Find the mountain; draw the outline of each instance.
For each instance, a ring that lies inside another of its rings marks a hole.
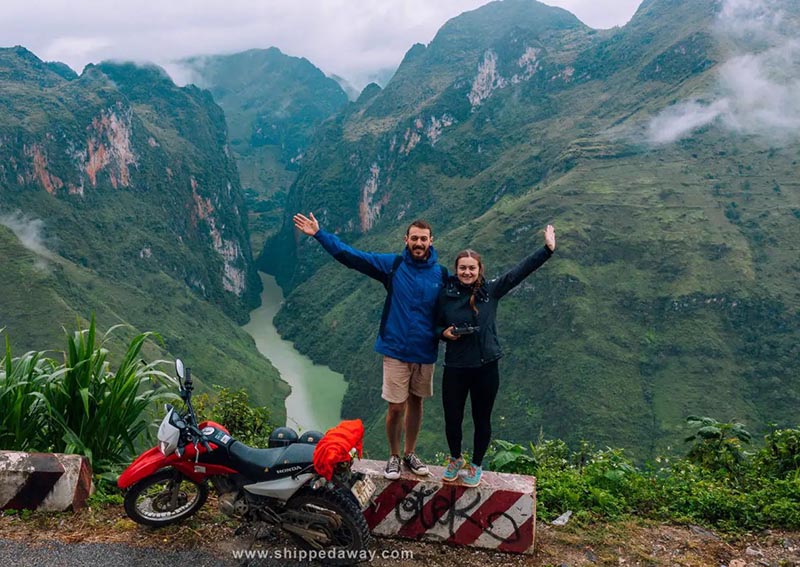
[[[198,85],[209,89],[225,114],[229,128],[230,144],[248,200],[254,249],[260,249],[265,239],[280,226],[285,196],[296,176],[297,169],[318,125],[341,109],[348,101],[347,94],[336,80],[329,78],[305,58],[290,57],[274,47],[267,49],[255,49],[230,55],[219,55],[190,58],[181,62],[191,73]]]
[[[646,0],[625,27],[602,31],[590,29],[568,12],[529,0],[497,1],[448,21],[429,45],[414,45],[387,86],[365,89],[358,101],[324,124],[307,151],[288,195],[283,229],[266,243],[261,261],[288,293],[276,323],[280,331],[314,359],[344,373],[349,384],[342,415],[363,418],[368,427],[367,447],[381,456],[385,451],[379,356],[371,350],[383,300],[382,286],[337,264],[312,240],[294,234],[290,214],[314,210],[323,227],[363,250],[401,251],[404,228],[416,217],[431,221],[441,260],[449,265],[458,250],[469,246],[483,254],[489,276],[501,273],[543,243],[541,231],[548,222],[556,225],[558,248],[553,258],[500,303],[498,325],[505,356],[501,361],[501,386],[494,413],[495,436],[525,443],[540,435],[627,448],[640,459],[681,444],[686,416],[697,414],[744,421],[754,432],[770,423],[793,426],[800,397],[800,379],[794,370],[800,336],[797,247],[800,237],[797,147],[748,132],[743,121],[726,126],[725,112],[739,111],[736,101],[713,105],[731,57],[731,42],[719,34],[723,3],[713,0]],[[648,128],[684,101],[698,112],[692,118],[720,107],[720,118],[669,144],[649,143]],[[439,399],[427,403],[419,450],[428,455],[445,449]],[[783,3],[785,18],[796,18],[796,7]]]
[[[328,76],[337,82],[342,89],[346,94],[349,100],[353,101],[357,99],[359,95],[359,93],[351,83],[344,78],[335,74],[332,74]]]
[[[0,220],[0,255],[4,268],[0,283],[0,321],[18,354],[27,349],[59,348],[63,342],[60,327],[74,328],[76,320],[95,312],[101,329],[123,322],[140,331],[151,330],[162,333],[164,345],[152,344],[152,352],[185,358],[203,383],[248,387],[257,402],[270,405],[280,417],[287,389],[272,366],[257,351],[251,338],[238,327],[257,303],[261,287],[253,262],[243,198],[235,163],[228,148],[225,117],[208,92],[194,87],[177,88],[162,68],[113,62],[87,66],[80,76],[71,76],[59,65],[44,62],[22,47],[0,50]]]

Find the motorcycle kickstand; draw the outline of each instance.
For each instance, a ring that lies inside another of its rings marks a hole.
[[[272,544],[276,543],[278,540],[278,536],[276,527],[266,522],[256,522],[249,524],[243,524],[235,530],[234,535],[238,536],[243,535],[248,531],[252,532],[251,540],[247,548],[248,551],[252,549],[256,542],[260,540]]]
[[[234,531],[234,535],[238,536],[243,535],[249,530],[254,528],[252,537],[249,544],[246,548],[245,552],[243,555],[244,558],[240,560],[239,565],[241,567],[247,567],[254,564],[247,557],[259,538],[257,538],[262,528],[263,522],[255,526],[252,524],[243,523]]]

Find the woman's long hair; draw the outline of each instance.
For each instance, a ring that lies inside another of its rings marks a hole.
[[[459,260],[463,258],[470,258],[475,259],[478,263],[479,271],[478,276],[475,282],[472,286],[472,291],[470,299],[470,305],[474,312],[478,314],[478,310],[475,304],[476,295],[484,280],[484,268],[480,254],[470,249],[465,249],[457,254],[454,265],[455,272],[457,278]]]

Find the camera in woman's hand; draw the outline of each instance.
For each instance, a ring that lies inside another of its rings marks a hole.
[[[473,326],[468,323],[461,323],[453,326],[451,331],[453,335],[458,336],[467,335],[479,331],[480,327],[478,326]]]

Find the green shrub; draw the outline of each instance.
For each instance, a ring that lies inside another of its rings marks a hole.
[[[734,422],[722,423],[710,417],[703,417],[689,416],[687,420],[688,425],[696,429],[694,433],[686,438],[685,442],[694,442],[687,456],[689,460],[711,471],[725,471],[737,479],[745,457],[741,444],[749,444],[751,440],[751,434],[745,429],[743,424]]]
[[[639,468],[619,449],[596,450],[585,442],[572,452],[562,441],[541,439],[528,448],[501,440],[495,441],[489,455],[489,469],[537,476],[537,518],[548,521],[571,509],[577,521],[596,519],[614,520],[634,515],[662,521],[698,524],[730,531],[754,530],[766,527],[800,529],[800,429],[779,430],[767,435],[765,447],[752,456],[740,450],[741,437],[750,437],[740,424],[722,424],[714,421],[695,425],[717,428],[717,432],[709,430],[691,440],[696,441],[686,457],[674,459],[659,457],[654,464]]]
[[[521,474],[531,474],[536,468],[536,461],[534,457],[526,454],[526,448],[520,445],[501,440],[494,440],[494,450],[491,456],[491,470],[506,472],[511,472]]]
[[[791,477],[797,479],[800,475],[800,428],[792,429],[775,430],[765,437],[765,446],[754,456],[754,465],[758,475],[779,479]]]
[[[270,434],[275,427],[270,420],[270,413],[267,407],[252,407],[249,402],[249,395],[243,390],[233,391],[227,388],[215,386],[216,394],[212,397],[207,394],[203,394],[196,397],[193,405],[199,421],[209,420],[214,421],[226,427],[234,438],[243,443],[253,447],[264,448],[268,447],[268,439]]]

